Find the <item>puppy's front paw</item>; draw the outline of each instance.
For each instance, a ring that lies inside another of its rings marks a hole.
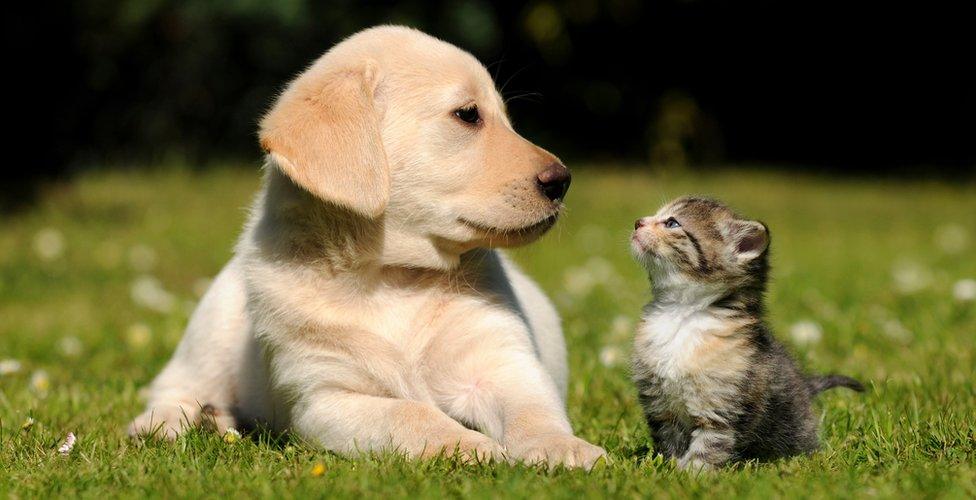
[[[423,451],[418,455],[422,458],[428,458],[436,456],[457,456],[466,462],[477,462],[500,461],[506,460],[505,450],[499,443],[485,435],[475,431],[470,431],[461,434],[442,437],[433,443],[429,442],[424,446]]]
[[[222,434],[235,427],[235,420],[231,413],[208,404],[203,406],[174,404],[154,406],[148,409],[131,422],[128,428],[128,433],[130,437],[145,436],[153,436],[173,440],[188,429],[200,425],[209,430]]]
[[[607,455],[605,450],[572,435],[559,433],[535,436],[527,439],[522,443],[516,444],[509,447],[509,451],[514,459],[530,464],[546,464],[550,469],[560,465],[570,468],[582,468],[589,471],[600,460],[607,460]]]
[[[149,409],[134,419],[128,426],[128,433],[129,437],[150,436],[159,437],[170,441],[174,440],[187,429],[195,425],[196,415],[187,414],[181,406],[158,406]]]

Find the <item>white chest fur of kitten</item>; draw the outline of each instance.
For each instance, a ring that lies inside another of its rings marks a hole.
[[[715,332],[723,329],[725,323],[713,314],[696,306],[673,306],[654,309],[643,317],[637,334],[635,354],[657,375],[664,378],[681,378],[689,374],[690,359],[707,338]]]
[[[670,304],[666,305],[654,304],[646,312],[637,333],[634,352],[634,374],[636,378],[652,380],[654,397],[651,412],[676,417],[683,420],[695,417],[722,418],[712,410],[723,406],[718,402],[735,397],[738,383],[747,371],[750,349],[744,345],[744,339],[734,334],[734,323],[720,313],[706,307]]]

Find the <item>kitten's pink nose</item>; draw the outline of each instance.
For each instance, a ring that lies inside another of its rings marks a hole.
[[[643,227],[647,224],[646,218],[640,218],[636,220],[634,225],[634,229],[637,230]]]

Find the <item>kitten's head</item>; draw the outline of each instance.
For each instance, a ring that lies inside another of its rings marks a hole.
[[[631,248],[636,258],[647,270],[656,287],[664,288],[697,284],[704,285],[719,293],[742,287],[764,287],[768,265],[769,232],[765,225],[758,221],[741,218],[729,208],[716,200],[697,197],[683,197],[666,204],[655,215],[638,219],[631,240]]]

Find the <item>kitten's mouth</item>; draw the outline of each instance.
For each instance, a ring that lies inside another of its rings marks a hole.
[[[637,254],[641,254],[650,253],[651,249],[650,245],[644,242],[636,230],[631,237],[631,246],[633,251]]]
[[[654,247],[650,242],[646,241],[635,231],[632,235],[630,241],[632,252],[637,261],[645,267],[649,269],[658,267],[662,265],[661,256],[654,251]]]

